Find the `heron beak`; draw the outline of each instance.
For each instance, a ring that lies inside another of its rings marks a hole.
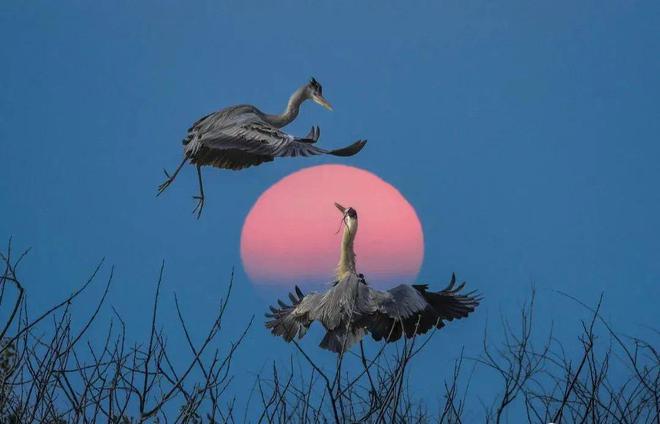
[[[338,210],[343,214],[345,214],[346,208],[345,208],[341,205],[335,202],[335,205]]]
[[[313,101],[322,106],[330,111],[334,110],[333,109],[331,105],[323,96],[314,94],[312,97]]]

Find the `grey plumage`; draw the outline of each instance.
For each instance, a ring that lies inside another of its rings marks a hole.
[[[375,290],[368,285],[363,275],[356,272],[353,266],[349,265],[349,269],[342,272],[331,288],[323,293],[312,293],[304,295],[298,287],[289,295],[291,305],[278,300],[279,307],[271,307],[266,326],[274,335],[282,336],[288,343],[296,337],[302,338],[313,321],[319,321],[327,331],[320,346],[334,352],[340,352],[348,349],[368,333],[376,340],[392,342],[404,336],[409,338],[426,332],[433,328],[443,328],[446,322],[466,317],[479,305],[481,298],[476,292],[461,293],[466,283],[456,285],[456,279],[453,273],[447,288],[437,292],[428,291],[428,285],[399,285],[387,291]],[[342,249],[352,250],[352,241],[357,230],[357,215],[352,208],[347,209],[337,205],[344,214],[346,224]],[[343,252],[341,257],[351,257]],[[340,269],[345,269],[340,262]]]
[[[253,106],[242,105],[228,108],[208,116],[191,127],[184,141],[184,155],[190,158],[192,165],[209,165],[221,168],[237,170],[271,161],[278,157],[290,157],[329,154],[337,156],[350,156],[360,151],[366,141],[358,141],[343,149],[327,150],[315,146],[316,139],[290,135],[267,122],[263,113]],[[313,128],[309,133],[319,132]]]
[[[198,201],[198,205],[193,212],[197,211],[199,217],[204,204],[204,195],[201,172],[201,166],[211,166],[224,169],[239,170],[272,161],[277,157],[295,157],[327,154],[337,156],[351,156],[359,152],[367,142],[363,139],[343,148],[331,150],[326,150],[315,145],[320,136],[320,129],[314,126],[305,137],[297,137],[284,132],[281,128],[293,121],[297,117],[301,103],[309,99],[331,110],[331,106],[322,95],[322,86],[313,78],[309,83],[301,87],[293,93],[284,112],[279,115],[269,115],[250,105],[242,105],[232,106],[207,115],[198,120],[189,128],[186,136],[183,140],[184,159],[172,175],[165,171],[167,178],[158,188],[158,196],[173,182],[181,168],[188,161],[197,167],[200,195],[195,197]]]
[[[480,303],[481,297],[473,291],[465,294],[459,293],[466,283],[456,286],[456,280],[453,274],[449,284],[445,289],[437,292],[429,292],[426,285],[399,285],[387,291],[382,291],[371,288],[365,280],[363,275],[350,274],[342,280],[338,281],[326,292],[303,295],[299,287],[295,288],[296,294],[290,293],[291,304],[279,303],[279,307],[271,307],[266,326],[274,335],[282,336],[288,343],[296,337],[302,338],[313,321],[319,321],[327,331],[321,343],[320,347],[336,352],[349,349],[353,344],[359,341],[368,333],[377,341],[394,342],[404,336],[410,338],[417,334],[424,334],[434,327],[439,329],[445,326],[446,321],[467,317]]]

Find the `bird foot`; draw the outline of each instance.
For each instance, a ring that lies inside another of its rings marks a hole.
[[[197,216],[197,219],[199,219],[201,215],[204,204],[204,196],[193,196],[193,199],[196,199],[198,202],[192,213],[195,214],[196,212]]]
[[[158,192],[156,196],[158,196],[174,181],[175,177],[176,176],[170,176],[166,169],[162,169],[165,174],[167,178],[163,183],[158,186]]]

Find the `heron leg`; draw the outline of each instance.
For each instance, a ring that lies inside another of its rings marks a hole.
[[[177,175],[183,166],[187,161],[189,157],[184,157],[184,158],[177,168],[176,168],[175,172],[171,175],[165,169],[163,170],[167,178],[163,183],[159,185],[158,190],[158,192],[156,196],[159,196],[175,179]]]
[[[204,194],[202,178],[201,169],[201,165],[197,165],[197,172],[200,192],[199,196],[193,196],[193,198],[198,200],[198,203],[193,211],[193,215],[197,211],[197,219],[199,219],[201,215],[204,204]]]

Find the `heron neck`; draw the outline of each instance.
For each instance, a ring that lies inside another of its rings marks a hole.
[[[356,256],[354,250],[354,241],[357,231],[357,221],[351,221],[349,224],[345,226],[341,244],[340,257],[336,273],[338,279],[341,279],[352,273],[356,275]]]
[[[300,106],[305,101],[305,86],[302,86],[292,94],[283,113],[279,115],[265,115],[265,119],[267,122],[275,127],[280,128],[285,126],[294,120],[297,116],[299,112]]]

